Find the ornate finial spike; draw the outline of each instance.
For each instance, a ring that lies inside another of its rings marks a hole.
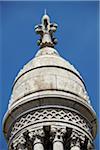
[[[42,24],[40,24],[36,26],[35,27],[35,32],[38,34],[40,34],[40,38],[37,42],[37,44],[41,47],[39,48],[46,47],[54,47],[55,44],[57,44],[57,40],[58,39],[54,38],[53,34],[56,30],[57,28],[57,24],[53,23],[50,23],[50,19],[48,15],[46,13],[46,8],[44,12],[45,13],[42,18]]]

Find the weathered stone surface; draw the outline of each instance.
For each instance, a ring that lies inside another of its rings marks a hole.
[[[11,104],[17,101],[23,97],[32,93],[35,93],[40,91],[53,90],[63,91],[72,93],[81,97],[86,101],[89,102],[89,100],[85,87],[84,83],[81,77],[77,71],[70,63],[59,56],[55,49],[49,47],[45,47],[41,49],[40,49],[35,58],[33,59],[26,65],[24,67],[20,72],[17,77],[14,84],[12,94],[13,95],[11,100],[10,101]]]

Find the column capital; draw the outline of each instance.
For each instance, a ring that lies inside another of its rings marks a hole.
[[[24,135],[22,133],[19,137],[19,143],[21,144],[25,144],[26,141]]]
[[[29,131],[29,135],[30,139],[35,139],[37,137],[41,138],[45,136],[45,134],[43,128],[39,128],[34,130]]]
[[[71,142],[70,147],[72,148],[79,147],[80,149],[80,139],[79,135],[77,131],[73,129],[72,132],[70,139]]]
[[[53,139],[53,143],[54,142],[58,141],[63,142],[63,136],[65,135],[66,131],[66,127],[56,126],[51,126],[51,139]]]
[[[66,133],[66,127],[58,126],[51,126],[51,133],[57,134],[55,133],[59,132],[62,136]]]

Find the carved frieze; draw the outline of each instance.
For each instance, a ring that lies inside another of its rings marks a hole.
[[[87,131],[85,132],[90,132],[90,129],[88,124],[84,118],[83,118],[79,115],[75,113],[68,111],[67,112],[63,110],[57,109],[59,110],[55,109],[48,109],[44,110],[44,109],[40,111],[39,110],[33,113],[29,113],[25,116],[21,117],[18,121],[16,121],[12,129],[11,133],[11,137],[15,134],[20,130],[26,127],[26,126],[30,126],[30,125],[35,123],[35,124],[39,122],[40,120],[41,122],[48,121],[46,122],[53,121],[64,121],[66,123],[73,124],[75,127],[75,125],[81,127],[79,128],[83,128],[83,129]]]

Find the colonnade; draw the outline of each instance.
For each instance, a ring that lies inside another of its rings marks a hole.
[[[48,149],[46,148],[44,138],[49,135],[46,135],[44,130],[43,128],[37,129],[33,131],[32,130],[27,132],[27,134],[25,137],[24,133],[19,135],[19,137],[18,137],[14,140],[13,141],[11,150],[13,149],[14,150],[93,150],[93,146],[90,141],[91,140],[87,140],[86,136],[82,135],[83,134],[79,135],[78,131],[77,131],[73,129],[70,130],[70,133],[69,140],[66,140],[67,134],[67,133],[69,134],[66,128],[64,126],[63,128],[58,126],[59,127],[53,126],[52,125],[49,132],[48,132],[50,137],[49,139],[52,143],[52,149],[50,148]],[[27,144],[30,140],[31,141],[31,146],[27,146],[29,145]],[[70,145],[66,148],[65,144],[66,145],[69,144],[67,145]],[[65,142],[67,141],[68,143]]]

